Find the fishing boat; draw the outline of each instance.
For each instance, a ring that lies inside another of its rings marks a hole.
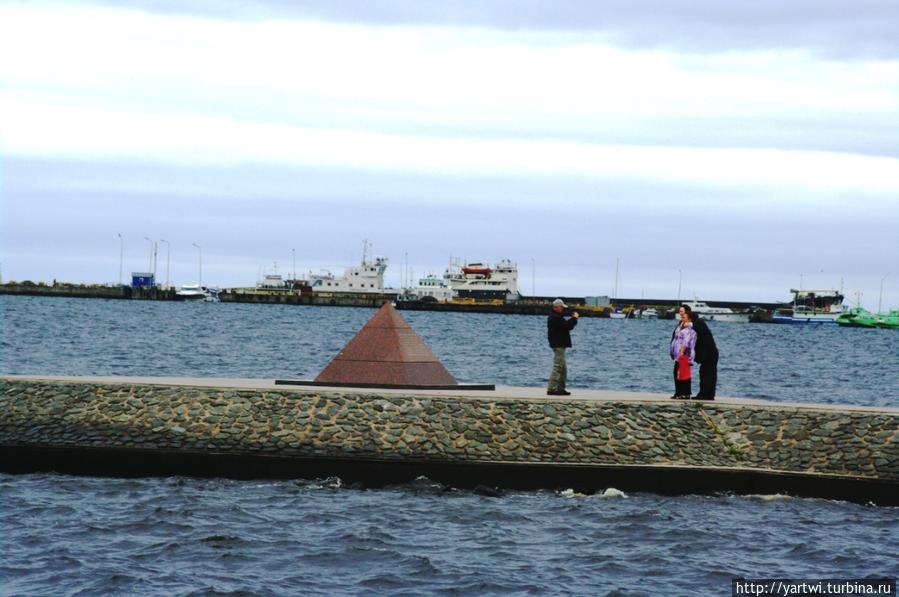
[[[872,313],[861,307],[854,307],[845,312],[838,315],[835,321],[838,325],[848,327],[858,327],[873,328],[877,327],[878,318]]]
[[[899,329],[899,309],[893,309],[885,313],[879,313],[878,315],[877,326],[880,327],[890,329]]]
[[[685,304],[689,306],[693,312],[697,314],[703,319],[709,321],[716,321],[734,323],[748,323],[750,318],[750,313],[738,313],[732,309],[724,307],[713,307],[704,302],[694,300]]]
[[[837,325],[848,327],[877,328],[895,329],[899,329],[899,309],[895,309],[885,312],[874,314],[860,307],[855,307],[839,315],[836,320]]]
[[[650,308],[643,309],[640,313],[640,319],[658,319],[658,311],[654,308],[650,307]]]
[[[771,323],[791,324],[836,325],[837,317],[844,311],[843,306],[844,295],[840,291],[829,289],[812,290],[808,289],[791,289],[794,298],[789,308],[776,310],[771,319]]]

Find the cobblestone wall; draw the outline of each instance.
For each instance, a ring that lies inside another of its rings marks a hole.
[[[291,456],[420,461],[657,465],[769,470],[899,481],[899,415],[894,412],[688,402],[602,402],[568,399],[513,399],[460,396],[381,395],[376,391],[321,392],[309,389],[273,391],[76,382],[46,382],[0,379],[0,445],[121,448]]]

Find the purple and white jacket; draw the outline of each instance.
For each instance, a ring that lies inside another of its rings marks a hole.
[[[687,323],[686,325],[678,327],[673,337],[670,348],[670,355],[672,359],[677,359],[683,347],[685,354],[689,357],[691,364],[694,363],[695,355],[695,347],[697,336],[696,332],[692,329],[692,323]]]

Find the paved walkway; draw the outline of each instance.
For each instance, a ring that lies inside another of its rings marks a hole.
[[[608,401],[647,401],[675,403],[668,394],[656,393],[569,388],[573,395],[566,397],[547,397],[545,387],[533,387],[497,386],[495,390],[414,390],[393,389],[287,385],[276,385],[274,379],[229,378],[102,376],[59,376],[3,375],[2,379],[53,381],[72,381],[96,383],[151,384],[242,389],[310,392],[324,391],[333,392],[357,392],[414,395],[449,396],[457,395],[488,398],[543,399],[570,399]],[[875,407],[839,404],[781,402],[743,398],[718,396],[714,402],[702,402],[708,404],[762,405],[777,407],[827,409],[847,411],[875,411],[899,414],[899,407]]]

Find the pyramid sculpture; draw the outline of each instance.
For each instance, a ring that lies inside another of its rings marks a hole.
[[[319,374],[313,382],[318,385],[338,385],[425,388],[455,388],[459,384],[428,347],[401,316],[392,304],[386,303],[376,313],[325,368]]]

